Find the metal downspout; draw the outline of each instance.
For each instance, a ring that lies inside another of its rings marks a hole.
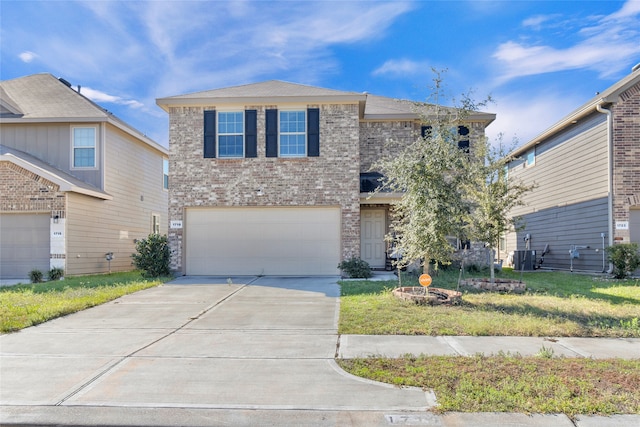
[[[608,242],[609,246],[613,246],[613,236],[614,232],[613,223],[613,137],[612,133],[613,129],[612,118],[612,112],[608,109],[602,107],[604,100],[601,100],[599,104],[596,105],[596,110],[600,113],[607,115],[607,127],[608,169]],[[613,267],[610,262],[608,273],[613,272]]]

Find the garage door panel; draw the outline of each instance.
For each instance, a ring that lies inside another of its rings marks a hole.
[[[0,219],[0,277],[7,278],[26,278],[32,269],[38,269],[44,272],[49,271],[50,243],[50,214],[1,214]]]
[[[340,256],[340,208],[250,208],[210,208],[186,209],[186,273],[197,275],[258,274],[275,275],[338,274],[337,266]]]

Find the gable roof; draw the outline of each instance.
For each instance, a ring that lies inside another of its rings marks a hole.
[[[168,154],[168,150],[90,100],[50,74],[44,73],[36,74],[0,82],[0,123],[19,123],[32,122],[37,123],[50,122],[108,122],[164,154]]]
[[[330,102],[359,104],[361,118],[373,120],[415,120],[421,117],[418,104],[412,101],[396,99],[364,93],[342,91],[275,80],[204,91],[156,99],[156,103],[167,112],[170,106],[201,106],[239,104],[247,105],[277,103],[325,103]],[[495,114],[478,112],[469,118],[489,123],[495,119]]]
[[[617,102],[620,95],[636,85],[640,85],[640,67],[637,66],[633,68],[631,73],[605,90],[594,97],[531,140],[525,144],[513,150],[508,156],[516,157],[529,150],[550,137],[568,127],[575,125],[577,121],[590,114],[597,111],[598,106],[605,107]]]
[[[366,95],[361,93],[341,91],[275,80],[265,81],[265,82],[229,87],[186,94],[157,99],[156,103],[167,112],[170,105],[179,105],[183,106],[221,104],[257,104],[272,103],[276,100],[280,103],[290,103],[303,102],[307,103],[320,102],[336,102],[359,103],[366,99]]]
[[[0,145],[0,161],[8,161],[50,181],[58,185],[63,192],[69,191],[91,196],[105,200],[111,200],[113,197],[99,189],[68,174],[48,164],[33,156],[19,150]]]

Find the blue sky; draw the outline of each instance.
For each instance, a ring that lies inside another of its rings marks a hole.
[[[640,60],[640,0],[616,1],[515,1],[319,1],[26,1],[0,0],[0,78],[4,80],[45,71],[82,87],[82,93],[163,145],[168,145],[168,115],[154,104],[156,98],[273,79],[420,101],[428,100],[433,68],[446,70],[443,79],[452,98],[470,90],[479,101],[490,94],[496,101],[484,109],[497,114],[497,119],[486,131],[493,141],[500,132],[508,143],[515,137],[521,145],[629,73]]]

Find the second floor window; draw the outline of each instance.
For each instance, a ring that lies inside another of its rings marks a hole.
[[[244,112],[218,112],[218,157],[222,158],[237,157],[244,157]]]
[[[306,149],[307,145],[306,136],[306,111],[280,111],[280,118],[279,122],[280,130],[280,140],[279,149],[281,157],[301,157],[306,156]]]
[[[73,168],[94,168],[96,165],[96,129],[92,127],[77,127],[73,129]]]
[[[163,188],[168,190],[169,186],[169,160],[167,159],[163,159]]]

